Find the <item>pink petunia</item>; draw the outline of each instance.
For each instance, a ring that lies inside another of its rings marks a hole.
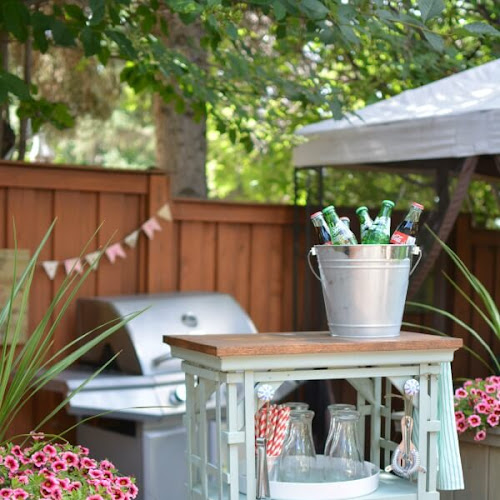
[[[69,486],[68,490],[71,491],[75,491],[81,488],[82,487],[82,483],[79,481],[73,481]]]
[[[104,499],[101,495],[97,494],[86,497],[86,500],[104,500]]]
[[[96,461],[87,457],[83,457],[80,461],[80,466],[83,468],[92,469],[96,467]]]
[[[78,455],[74,453],[70,452],[66,452],[62,453],[61,458],[66,462],[68,466],[77,467],[79,462]]]
[[[102,471],[101,471],[97,469],[91,469],[89,472],[89,476],[94,479],[101,479],[103,474]]]
[[[15,500],[24,500],[28,498],[29,496],[29,494],[24,490],[20,488],[16,488],[13,492],[12,495],[12,499]]]
[[[473,381],[472,380],[468,380],[464,382],[463,387],[467,387],[473,385]]]
[[[468,424],[472,427],[478,427],[480,424],[481,426],[481,419],[478,415],[474,414],[471,414],[467,419]]]
[[[462,388],[458,388],[455,392],[455,397],[458,399],[463,399],[467,397],[468,395],[466,390]]]
[[[136,498],[138,494],[138,488],[135,484],[131,484],[129,490],[130,495],[132,499]]]
[[[8,455],[4,458],[4,462],[3,465],[7,468],[8,468],[10,472],[16,472],[19,468],[19,462],[12,455]]]
[[[131,487],[129,486],[133,483],[132,482],[129,477],[119,477],[115,480],[115,484],[118,486],[123,487]]]
[[[44,433],[40,432],[31,431],[30,434],[31,438],[35,441],[40,441],[45,439],[45,437]]]
[[[456,411],[455,414],[455,419],[457,422],[463,420],[465,420],[465,416],[463,412],[461,411]]]
[[[491,384],[487,384],[485,387],[485,392],[489,394],[493,394],[497,392],[497,389],[495,385]]]
[[[46,463],[47,461],[47,456],[42,451],[38,451],[33,454],[31,458],[32,462],[38,467],[40,467]]]
[[[114,464],[108,460],[105,459],[100,462],[100,468],[104,470],[110,470],[115,468]]]
[[[9,488],[3,488],[1,489],[0,490],[0,498],[10,498],[12,494],[13,490]]]
[[[62,471],[66,471],[68,468],[67,464],[65,461],[61,460],[55,460],[51,465],[52,469],[56,472]]]
[[[474,409],[477,413],[484,414],[488,414],[491,410],[491,405],[485,402],[486,401],[481,401],[481,402],[476,405],[475,405]]]
[[[487,420],[488,424],[492,427],[494,427],[498,425],[500,421],[500,417],[499,415],[491,414],[487,417]]]
[[[16,445],[11,448],[10,453],[18,458],[23,456],[23,452],[20,446],[18,445]]]
[[[468,428],[469,427],[467,421],[465,420],[461,420],[456,423],[458,432],[460,433],[464,433]]]
[[[475,434],[474,439],[476,441],[481,441],[485,439],[486,437],[486,433],[484,430],[480,430]]]
[[[48,444],[43,447],[44,454],[45,452],[49,457],[53,457],[57,456],[57,449],[52,445]]]

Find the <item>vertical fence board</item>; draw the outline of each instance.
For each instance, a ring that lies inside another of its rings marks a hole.
[[[217,268],[216,285],[217,290],[232,295],[241,305],[245,310],[249,311],[249,290],[248,286],[250,273],[250,226],[246,224],[221,224],[218,226],[217,237],[218,241],[217,250],[217,260],[219,264]]]
[[[211,291],[215,290],[216,262],[216,225],[213,223],[185,221],[182,225],[182,230],[180,236],[180,255],[182,255],[182,259],[179,263],[179,273],[180,277],[179,290],[186,291],[192,291],[196,290]]]

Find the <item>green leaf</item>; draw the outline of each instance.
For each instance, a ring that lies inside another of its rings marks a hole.
[[[226,26],[226,32],[230,39],[233,40],[237,40],[238,38],[238,31],[236,27],[233,23],[229,22],[228,22]]]
[[[82,9],[77,5],[73,4],[66,4],[68,5],[64,5],[64,10],[67,16],[72,19],[82,22],[86,22],[86,18],[84,14]]]
[[[439,52],[443,52],[445,45],[443,38],[435,33],[425,30],[424,33],[425,38],[434,49]]]
[[[75,38],[73,33],[65,23],[58,19],[53,18],[51,22],[51,30],[54,41],[56,44],[65,47],[75,46]]]
[[[325,18],[329,12],[328,8],[319,0],[302,0],[299,7],[302,11],[312,19],[316,20]]]
[[[359,45],[360,41],[354,30],[353,30],[351,26],[347,25],[340,25],[340,30],[346,40],[356,45]]]
[[[28,27],[30,24],[30,14],[28,9],[23,2],[11,0],[2,0],[2,9],[4,29],[13,34],[19,41],[26,41],[29,32]]]
[[[90,25],[96,25],[100,23],[103,19],[105,14],[105,0],[89,0],[89,6],[92,12],[92,15],[90,21]]]
[[[487,35],[500,36],[500,31],[496,29],[491,25],[483,22],[473,22],[475,23],[470,23],[463,26],[468,32],[481,35]]]
[[[33,35],[34,41],[34,46],[40,50],[40,52],[44,53],[48,50],[49,44],[46,34],[50,27],[52,22],[52,18],[46,15],[39,11],[35,11],[32,16]]]
[[[108,37],[117,44],[121,53],[125,58],[130,59],[134,59],[137,57],[137,53],[130,40],[122,33],[118,31],[114,30],[106,30],[105,32]]]
[[[441,14],[445,8],[444,0],[419,0],[418,3],[419,9],[421,13],[422,19],[425,23],[428,20]]]
[[[19,99],[24,100],[29,100],[31,96],[30,97],[29,87],[23,80],[16,76],[10,73],[4,71],[0,71],[0,87],[2,90],[2,94],[10,93],[16,95]]]
[[[276,20],[280,21],[284,19],[287,15],[287,11],[284,5],[278,0],[273,0],[272,5],[274,13]]]
[[[83,45],[84,49],[85,56],[89,57],[96,54],[100,51],[101,47],[100,42],[100,37],[90,26],[86,26],[80,33],[80,39]]]

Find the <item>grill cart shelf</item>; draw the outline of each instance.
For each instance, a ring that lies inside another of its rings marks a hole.
[[[298,332],[294,333],[269,333],[252,336],[233,335],[165,336],[164,341],[170,345],[173,355],[183,360],[182,366],[186,376],[187,399],[186,426],[188,434],[188,490],[190,499],[214,499],[235,500],[255,498],[254,414],[257,408],[255,386],[264,383],[278,387],[282,382],[292,380],[347,379],[357,391],[357,406],[362,418],[369,421],[367,436],[362,430],[360,439],[370,441],[369,461],[383,468],[390,463],[391,455],[397,444],[391,441],[391,393],[398,392],[408,378],[416,378],[420,384],[420,393],[416,403],[419,412],[417,449],[427,473],[419,473],[416,481],[412,482],[381,472],[379,489],[362,500],[437,500],[437,436],[440,426],[437,414],[438,390],[438,376],[441,362],[451,362],[454,351],[463,345],[460,339],[405,332],[398,337],[359,340],[334,338],[326,332]],[[215,426],[215,445],[208,440],[209,426]],[[215,413],[207,409],[207,402],[215,394]]]

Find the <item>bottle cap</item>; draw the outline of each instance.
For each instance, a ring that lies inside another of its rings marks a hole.
[[[390,206],[392,209],[395,205],[395,203],[393,201],[389,200],[383,200],[382,204]]]
[[[412,206],[413,206],[421,210],[424,210],[424,206],[423,205],[416,202],[412,202]]]
[[[368,208],[365,206],[361,206],[356,209],[356,214],[358,215],[362,212],[364,211],[368,211]]]
[[[346,216],[342,216],[341,218],[340,216],[340,220],[345,221],[349,221],[350,223],[350,218]]]
[[[312,219],[317,217],[321,215],[322,217],[322,212],[320,211],[318,211],[314,213],[309,217]]]
[[[330,213],[334,213],[335,211],[335,209],[333,205],[330,205],[326,207],[321,211],[325,214]]]

